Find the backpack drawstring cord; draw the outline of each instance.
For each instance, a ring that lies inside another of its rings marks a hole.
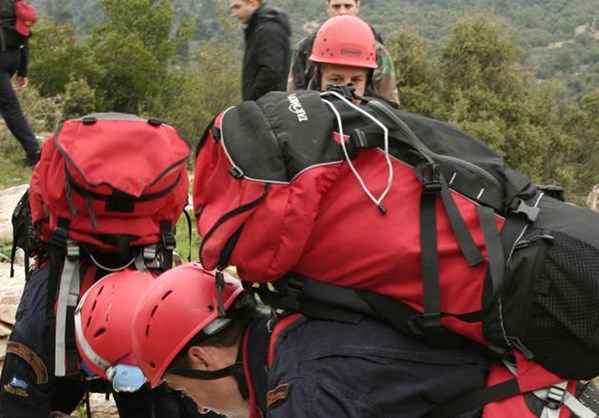
[[[377,198],[369,191],[364,181],[351,161],[344,138],[342,118],[336,108],[328,100],[323,100],[331,109],[336,116],[339,132],[341,146],[346,160],[350,169],[360,184],[362,189],[368,197],[379,209],[382,213],[386,213],[386,210],[382,204],[383,200],[389,192],[392,186],[393,176],[393,168],[389,152],[389,135],[387,127],[374,117],[366,112],[338,93],[333,91],[328,91],[320,96],[328,95],[332,95],[338,98],[360,113],[370,119],[383,130],[384,136],[384,152],[388,170],[388,178],[386,187],[379,197]]]

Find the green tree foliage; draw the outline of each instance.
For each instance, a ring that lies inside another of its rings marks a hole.
[[[396,66],[402,106],[407,110],[448,121],[478,136],[505,158],[512,167],[526,173],[537,183],[558,183],[566,186],[570,196],[585,196],[592,184],[599,183],[599,90],[588,94],[591,79],[575,78],[561,82],[548,76],[543,82],[521,64],[522,49],[516,44],[508,24],[492,15],[468,15],[456,23],[443,42],[433,46],[411,26],[387,33],[386,44]],[[216,20],[179,19],[175,13],[182,0],[102,0],[101,5],[106,14],[90,37],[76,41],[72,24],[57,25],[41,21],[32,42],[31,80],[41,99],[56,97],[54,108],[69,117],[93,111],[122,111],[158,117],[175,126],[195,142],[215,113],[240,101],[241,33],[238,26],[228,15],[225,3],[208,2],[217,9]],[[218,37],[193,39],[191,28],[196,24],[214,26],[216,21],[220,31]],[[575,66],[584,59],[592,69],[593,48],[579,54],[568,54]],[[584,96],[579,100],[571,100],[572,85]],[[501,3],[506,10],[517,6],[510,0]],[[325,15],[320,2],[319,9],[310,13]],[[569,68],[569,61],[562,61],[564,72]]]
[[[512,78],[512,68],[518,61],[521,51],[510,38],[509,28],[506,24],[487,15],[475,15],[464,19],[455,26],[448,41],[441,49],[441,65],[444,70],[442,73],[449,88],[468,89],[477,87],[492,91],[497,94],[510,94],[513,87]]]
[[[163,93],[162,87],[169,84],[171,68],[175,61],[177,48],[188,40],[191,34],[186,21],[180,21],[178,27],[173,31],[174,23],[173,0],[132,0],[124,2],[117,0],[103,0],[101,3],[108,17],[95,28],[90,44],[93,51],[93,62],[102,70],[98,76],[90,80],[89,84],[96,92],[98,109],[138,113],[145,103],[152,102],[153,98]]]
[[[124,36],[114,31],[106,35],[101,42],[94,45],[94,63],[101,69],[101,73],[91,80],[91,87],[97,91],[98,97],[98,109],[103,111],[110,110],[122,112],[137,113],[141,104],[147,99],[152,97],[158,93],[161,85],[156,80],[164,80],[167,74],[166,69],[161,68],[157,58],[144,44],[137,33],[133,32]]]
[[[386,47],[393,58],[401,103],[414,112],[441,119],[446,119],[445,108],[436,93],[440,87],[439,80],[438,67],[432,62],[432,52],[426,40],[417,34],[415,30],[406,28],[392,32],[388,37],[385,43]]]
[[[573,187],[576,171],[572,161],[575,157],[577,145],[571,134],[562,129],[562,113],[558,99],[563,89],[559,82],[538,82],[519,62],[521,50],[511,38],[509,27],[503,22],[489,15],[471,15],[457,23],[446,42],[442,45],[437,54],[432,54],[420,36],[397,31],[389,37],[390,49],[401,73],[398,82],[403,105],[406,109],[448,121],[480,137],[514,168],[525,173],[538,183],[558,183],[566,186],[576,193]]]
[[[241,88],[240,83],[242,54],[238,46],[240,36],[237,25],[227,14],[226,5],[221,5],[218,11],[219,24],[223,29],[221,39],[200,42],[194,46],[194,54],[190,58],[188,68],[174,70],[163,84],[162,92],[147,109],[153,109],[152,113],[175,125],[183,132],[192,138],[198,138],[217,112],[241,101]]]
[[[580,198],[584,197],[587,192],[592,189],[593,185],[599,184],[599,140],[599,90],[596,90],[584,96],[576,106],[571,106],[564,115],[562,124],[564,132],[572,138],[574,143],[573,158],[572,162],[576,175],[577,180],[576,189]]]
[[[36,24],[30,47],[31,51],[31,61],[29,67],[29,77],[35,81],[35,85],[41,95],[48,97],[64,93],[65,87],[72,79],[93,79],[100,69],[94,65],[91,49],[87,45],[78,43],[75,37],[73,25],[67,24],[59,26],[45,19]]]

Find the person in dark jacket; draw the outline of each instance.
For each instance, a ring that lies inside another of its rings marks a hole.
[[[30,34],[30,27],[36,20],[35,10],[30,6],[20,1],[15,2],[3,1],[0,6],[0,112],[9,130],[21,144],[26,154],[25,165],[34,166],[40,158],[40,148],[36,138],[22,110],[11,79],[16,73],[16,88],[21,89],[26,87],[28,83],[27,77],[29,48],[28,41]]]
[[[271,91],[285,91],[291,56],[291,48],[290,44],[291,28],[286,14],[279,10],[268,7],[263,0],[229,0],[231,15],[244,24],[245,46],[242,75],[242,100],[255,100]]]
[[[239,281],[223,273],[220,290],[215,284],[217,273],[205,270],[199,263],[187,263],[165,272],[151,285],[135,309],[132,327],[133,350],[139,366],[152,387],[165,382],[193,399],[202,413],[215,412],[230,418],[317,418],[370,417],[374,418],[423,417],[438,404],[485,385],[488,363],[483,356],[466,349],[435,349],[408,339],[384,322],[365,316],[355,323],[308,318],[298,314],[280,317],[272,316],[259,310],[252,295],[244,291]],[[460,418],[481,416],[478,410],[459,414]]]

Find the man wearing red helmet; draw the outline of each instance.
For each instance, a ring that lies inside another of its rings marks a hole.
[[[341,15],[330,19],[322,25],[316,36],[310,57],[311,62],[315,63],[315,74],[308,88],[311,89],[325,91],[328,85],[343,86],[351,83],[355,89],[354,93],[358,96],[373,95],[372,87],[373,73],[377,67],[376,40],[368,24],[359,18],[351,15]]]
[[[484,386],[487,368],[486,359],[462,349],[435,349],[407,339],[385,323],[365,316],[358,316],[355,321],[346,322],[312,319],[296,314],[280,317],[272,316],[257,309],[255,299],[242,289],[241,283],[225,274],[206,271],[197,262],[176,267],[164,273],[153,283],[136,309],[133,320],[133,349],[138,363],[152,387],[164,381],[195,400],[201,413],[213,411],[231,418],[358,417],[423,417],[438,404],[475,388]],[[461,418],[481,416],[479,411],[461,414]]]
[[[399,98],[397,89],[394,65],[390,56],[383,44],[380,36],[369,26],[372,35],[375,39],[376,65],[369,81],[370,85],[369,94],[375,94],[392,103],[399,104]],[[299,42],[294,51],[291,60],[291,68],[289,73],[287,89],[291,91],[314,88],[310,86],[315,77],[315,62],[310,55],[320,30],[311,34]],[[356,16],[360,8],[360,0],[326,0],[326,10],[329,17],[344,16]]]
[[[74,315],[75,340],[81,359],[81,366],[86,374],[89,385],[101,379],[111,383],[114,393],[119,394],[116,398],[119,415],[125,417],[199,418],[199,412],[192,401],[187,397],[174,393],[171,389],[162,384],[159,392],[155,394],[153,402],[141,401],[132,403],[130,394],[135,392],[150,393],[150,387],[146,383],[146,379],[133,354],[131,332],[131,324],[136,304],[156,279],[153,273],[127,269],[120,272],[107,275],[90,287],[81,298]],[[129,402],[120,402],[123,396],[129,396]]]

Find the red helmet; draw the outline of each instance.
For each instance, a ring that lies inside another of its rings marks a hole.
[[[107,380],[111,380],[110,372],[112,367],[118,364],[125,365],[137,365],[132,352],[131,326],[135,306],[141,299],[143,294],[155,280],[155,276],[148,272],[142,272],[134,270],[126,270],[107,275],[94,284],[83,296],[75,312],[75,340],[85,366],[93,373]]]
[[[356,16],[346,15],[340,15],[329,19],[322,25],[317,34],[312,48],[312,52],[309,59],[314,62],[369,68],[377,68],[376,49],[376,40],[372,30],[368,24]]]
[[[151,386],[154,387],[161,383],[164,372],[176,356],[193,337],[201,331],[211,334],[220,331],[230,320],[219,316],[218,309],[219,305],[218,294],[214,272],[206,270],[198,262],[181,265],[167,271],[159,276],[150,290],[145,294],[144,301],[137,306],[133,321],[133,350],[138,363]],[[222,294],[222,304],[226,310],[230,307],[243,290],[240,282],[224,273],[225,284]]]

